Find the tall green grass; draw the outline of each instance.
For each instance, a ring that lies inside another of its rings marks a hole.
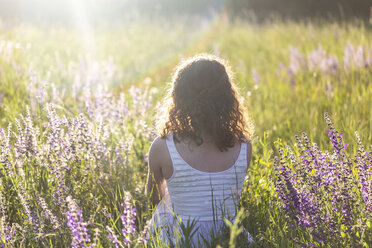
[[[26,112],[26,105],[30,106],[32,119],[42,130],[46,119],[45,108],[48,101],[57,105],[59,114],[74,118],[81,112],[89,119],[90,115],[84,99],[95,104],[93,110],[105,117],[104,107],[98,105],[104,100],[110,103],[107,112],[113,111],[120,98],[120,91],[132,84],[143,89],[148,87],[153,97],[142,101],[152,101],[153,105],[160,104],[173,69],[181,57],[203,52],[214,53],[228,60],[234,72],[234,77],[251,117],[256,125],[253,155],[242,192],[241,206],[245,213],[242,223],[254,238],[256,247],[296,247],[291,230],[280,207],[280,202],[275,192],[273,161],[276,154],[276,144],[294,144],[294,136],[304,131],[323,149],[331,149],[323,116],[327,111],[342,133],[351,153],[356,151],[353,133],[357,130],[366,145],[372,144],[371,106],[372,98],[371,76],[372,68],[358,68],[347,71],[343,69],[342,60],[347,45],[372,47],[372,33],[370,28],[359,22],[347,23],[305,22],[301,23],[283,22],[257,25],[241,21],[229,22],[222,18],[207,29],[198,29],[195,20],[192,26],[187,22],[175,22],[170,24],[165,22],[139,23],[127,26],[118,26],[93,29],[91,34],[93,38],[86,43],[79,32],[62,27],[51,29],[24,25],[0,28],[0,127],[6,129],[9,122],[15,124],[15,119]],[[78,165],[72,165],[77,174],[72,174],[68,181],[73,186],[73,193],[87,217],[93,215],[95,225],[103,229],[108,222],[119,227],[120,205],[125,191],[131,192],[139,212],[137,225],[142,229],[146,220],[152,217],[147,209],[144,193],[146,170],[145,156],[150,145],[149,130],[157,114],[157,108],[153,107],[141,112],[130,97],[126,96],[129,109],[135,109],[122,123],[110,124],[111,118],[104,119],[106,127],[112,132],[107,141],[109,148],[121,147],[120,142],[124,140],[131,151],[121,154],[126,157],[125,165],[120,165],[111,170],[115,155],[109,155],[103,171],[89,172],[85,185],[76,181],[84,170],[92,165],[85,161]],[[333,74],[310,71],[303,66],[292,78],[288,73],[291,47],[295,47],[305,57],[320,46],[326,53],[337,57],[340,63],[340,70]],[[23,164],[29,175],[26,191],[36,207],[36,187],[38,164]],[[22,209],[22,205],[14,194],[16,188],[10,189],[2,183],[1,189],[12,217],[16,215],[16,208]],[[70,238],[57,240],[54,234],[46,237],[41,244],[70,245]],[[36,101],[44,80],[50,82],[45,88],[46,95],[45,102]],[[38,247],[40,243],[35,236],[28,236],[22,245]],[[96,209],[84,202],[88,194],[90,200],[97,199]],[[110,245],[105,232],[99,245]],[[107,91],[113,95],[101,98],[99,93]],[[305,235],[297,237],[303,243],[308,242]],[[93,128],[100,125],[96,120],[91,120]],[[113,213],[113,218],[105,218],[104,213]],[[3,175],[5,181],[13,181],[11,177]],[[50,192],[56,184],[47,184]],[[55,206],[54,211],[63,216],[62,212]],[[104,178],[101,184],[97,184],[97,178]],[[74,94],[75,85],[87,86],[78,88]],[[54,95],[52,84],[58,89]],[[13,219],[21,223],[21,216]]]

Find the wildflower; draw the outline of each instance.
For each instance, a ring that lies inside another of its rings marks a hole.
[[[359,148],[354,160],[349,157],[346,152],[346,145],[343,141],[343,134],[336,130],[327,112],[324,117],[328,125],[328,134],[334,152],[322,151],[315,143],[311,144],[310,140],[304,132],[301,138],[296,136],[296,146],[300,153],[298,161],[291,148],[287,146],[278,148],[280,156],[274,159],[274,167],[276,192],[282,204],[282,208],[287,219],[293,227],[298,226],[306,229],[311,235],[313,240],[320,244],[329,245],[335,245],[339,241],[334,237],[339,237],[346,232],[352,235],[365,229],[367,224],[361,225],[363,219],[370,215],[371,207],[371,191],[372,180],[370,180],[372,174],[371,157],[365,151],[358,135],[357,139]],[[359,187],[365,206],[365,211],[358,210],[359,204],[355,194],[358,189],[354,186],[358,185],[351,169],[354,162],[359,176]],[[339,224],[344,227],[340,232]],[[354,213],[358,211],[359,216]]]
[[[68,196],[66,200],[68,205],[68,209],[69,209],[66,213],[67,221],[67,225],[70,229],[72,236],[72,241],[71,246],[75,248],[80,247],[84,247],[86,242],[90,242],[90,236],[86,227],[88,225],[83,221],[83,217],[81,209],[80,211],[77,205],[71,196]]]
[[[292,47],[292,45],[289,49],[289,61],[290,59],[289,72],[291,74],[295,74],[300,71],[305,62],[303,57],[301,53],[299,51],[297,47]]]
[[[122,243],[121,243],[113,230],[108,226],[106,226],[106,230],[108,234],[108,239],[114,244],[116,248],[120,247],[124,247]]]
[[[130,244],[131,242],[131,238],[134,234],[136,230],[135,222],[136,210],[137,209],[132,206],[131,199],[129,193],[125,192],[125,200],[123,204],[122,204],[124,208],[123,215],[121,215],[121,220],[123,225],[122,234],[124,238],[124,245]]]
[[[148,232],[150,229],[152,222],[151,224],[151,220],[147,220],[147,221],[143,229],[138,236],[137,242],[147,243],[146,242],[149,237],[148,236]]]
[[[260,83],[261,79],[256,69],[253,68],[252,71],[252,78],[254,83],[256,84]]]
[[[54,230],[59,228],[59,224],[58,217],[57,219],[49,209],[47,204],[43,198],[39,196],[39,201],[38,199],[39,204],[43,210],[44,212],[44,216],[49,219],[51,223]]]

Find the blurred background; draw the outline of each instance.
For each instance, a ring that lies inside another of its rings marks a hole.
[[[322,81],[317,78],[321,74],[314,74],[314,61],[318,61],[321,69],[326,72],[330,68],[343,69],[342,63],[355,60],[360,68],[369,61],[371,0],[187,0],[29,0],[0,0],[0,64],[6,73],[0,74],[0,89],[3,95],[0,107],[0,122],[7,123],[9,119],[6,115],[16,116],[25,107],[23,95],[29,94],[14,84],[28,84],[30,73],[36,74],[38,79],[53,84],[56,88],[65,92],[65,97],[72,97],[75,101],[60,101],[76,107],[76,96],[83,94],[88,89],[95,90],[102,86],[116,95],[132,86],[142,87],[146,82],[159,89],[158,97],[165,93],[166,82],[170,81],[172,71],[182,58],[203,52],[212,53],[227,59],[236,71],[235,77],[244,94],[253,95],[246,98],[247,103],[259,101],[260,105],[255,106],[258,120],[263,123],[262,130],[292,136],[288,131],[295,126],[297,131],[313,129],[309,123],[292,123],[282,126],[285,132],[269,122],[288,119],[285,114],[290,103],[287,96],[283,99],[280,119],[272,120],[272,110],[267,105],[266,99],[280,99],[271,89],[279,86],[278,81],[297,94],[296,100],[309,99],[310,92],[305,92],[307,83],[314,89],[319,83],[326,89],[323,94],[338,89],[347,95],[347,90],[333,83],[335,78],[329,78],[329,72],[323,73]],[[321,108],[316,111],[321,118],[324,110],[337,107],[326,101],[317,103]],[[11,92],[17,92],[18,97],[5,97]],[[304,93],[300,98],[299,89],[304,86]],[[302,73],[304,65],[310,68]],[[284,87],[277,90],[288,93]],[[359,58],[350,58],[355,53]],[[308,83],[312,80],[317,80],[315,84]]]
[[[332,18],[342,20],[350,18],[362,18],[367,21],[370,14],[371,0],[326,0],[322,1],[318,0],[190,0],[186,1],[164,0],[80,0],[76,1],[68,0],[0,0],[0,15],[2,19],[17,21],[31,21],[46,22],[53,21],[65,23],[72,23],[76,16],[77,11],[83,12],[90,21],[94,23],[101,21],[116,20],[125,21],[137,16],[144,18],[149,17],[177,17],[180,15],[201,15],[207,17],[211,16],[215,13],[223,10],[229,14],[231,18],[244,16],[261,21],[273,16],[285,18],[298,19],[320,17]]]
[[[330,142],[324,117],[327,112],[340,132],[337,136],[344,141],[350,155],[365,144],[366,150],[372,143],[371,105],[372,99],[372,39],[371,0],[0,0],[0,234],[13,240],[14,246],[0,237],[0,243],[7,247],[69,247],[74,234],[63,224],[62,232],[51,222],[41,219],[39,227],[34,217],[45,204],[40,205],[39,194],[44,198],[50,209],[58,218],[58,222],[67,223],[65,207],[68,194],[73,196],[89,224],[89,233],[100,236],[100,245],[109,248],[114,234],[106,229],[111,226],[122,240],[122,226],[119,221],[124,192],[130,192],[136,202],[138,231],[144,230],[144,224],[150,217],[144,192],[147,173],[147,153],[155,134],[154,125],[175,68],[183,59],[199,53],[210,53],[227,60],[233,69],[232,79],[237,85],[249,115],[256,126],[251,164],[240,206],[249,210],[243,226],[253,235],[258,247],[341,247],[366,247],[366,242],[371,242],[371,230],[362,225],[368,215],[362,203],[362,195],[354,182],[352,187],[341,184],[336,187],[344,195],[345,189],[360,200],[349,202],[358,206],[353,213],[355,223],[343,222],[346,215],[336,211],[330,196],[326,193],[321,204],[328,202],[326,213],[334,213],[338,233],[330,232],[330,222],[324,222],[324,229],[292,225],[286,218],[275,192],[273,164],[278,146],[290,145],[297,156],[302,148],[296,144],[294,136],[306,132],[311,142],[317,143],[320,148],[331,151],[335,141]],[[314,229],[325,236],[329,243],[313,243],[319,236],[313,236]],[[11,161],[16,173],[4,171],[6,161]],[[323,178],[324,172],[320,169],[318,174],[310,173],[316,178]],[[229,237],[220,236],[220,242],[228,242]],[[301,184],[298,191],[308,198]],[[62,156],[68,146],[68,159]],[[338,185],[339,179],[326,180]],[[8,211],[6,218],[2,198]],[[362,141],[358,140],[355,131],[359,133]],[[313,220],[302,223],[321,223]],[[6,227],[6,220],[14,225]]]

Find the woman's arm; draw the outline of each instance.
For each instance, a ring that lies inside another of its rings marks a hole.
[[[160,138],[156,138],[152,144],[149,151],[148,170],[148,174],[146,192],[147,197],[150,202],[152,206],[156,206],[161,200],[165,193],[165,189],[166,185],[162,170],[162,166],[164,162],[164,155],[165,157],[164,151],[166,147],[165,141]]]

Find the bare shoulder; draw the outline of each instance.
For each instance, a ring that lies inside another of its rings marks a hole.
[[[167,149],[166,140],[165,138],[157,137],[156,137],[154,141],[152,143],[150,147],[150,153],[151,151],[156,152],[160,152]]]
[[[173,172],[171,159],[169,153],[167,145],[166,140],[165,138],[157,137],[153,142],[150,147],[149,154],[149,164],[150,170],[155,171],[160,170],[165,178],[169,178]]]
[[[157,164],[157,162],[161,162],[162,158],[168,153],[167,150],[166,140],[165,138],[157,137],[152,143],[149,150],[149,155],[150,165],[153,164]]]

